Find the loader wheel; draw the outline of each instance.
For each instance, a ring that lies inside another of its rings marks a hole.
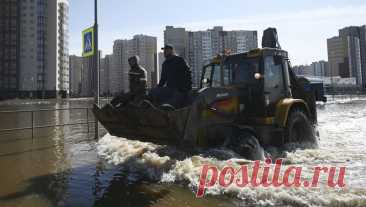
[[[240,131],[242,132],[238,135],[230,139],[230,143],[228,147],[234,151],[236,153],[242,156],[246,159],[251,160],[263,160],[265,159],[265,155],[264,150],[260,144],[257,138],[253,135],[252,134],[245,131]]]
[[[285,144],[288,143],[302,143],[306,142],[310,143],[315,141],[315,135],[314,128],[308,118],[302,110],[296,109],[290,113],[286,127],[285,136]]]

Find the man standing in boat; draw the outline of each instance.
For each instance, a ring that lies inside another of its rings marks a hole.
[[[164,55],[166,59],[162,65],[162,69],[161,78],[157,88],[153,89],[151,92],[152,96],[158,104],[168,104],[176,108],[183,107],[190,91],[191,91],[192,87],[192,81],[191,72],[190,68],[184,59],[176,54],[172,45],[167,44],[161,49],[164,51]]]

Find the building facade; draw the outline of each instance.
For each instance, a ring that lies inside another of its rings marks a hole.
[[[132,50],[132,44],[133,43],[128,40],[117,40],[114,42],[113,51],[113,60],[110,72],[111,77],[110,81],[111,87],[111,92],[114,96],[115,95],[123,91],[127,91],[128,89],[128,69],[129,71],[128,58],[133,55]]]
[[[305,65],[293,66],[292,69],[295,74],[298,75],[310,77],[330,77],[329,65],[327,61],[323,61],[323,60],[321,61],[314,62],[310,65]]]
[[[103,96],[110,96],[111,94],[110,90],[111,86],[110,82],[111,76],[110,74],[111,68],[112,55],[106,55],[105,57],[100,59],[100,94]]]
[[[187,53],[186,49],[187,39],[186,32],[185,28],[178,28],[171,26],[166,26],[164,33],[164,44],[169,44],[174,45],[176,53],[180,56],[186,58],[187,58],[186,53]]]
[[[83,63],[83,59],[84,58],[73,55],[71,55],[69,59],[69,93],[70,97],[79,97],[81,93],[82,81]]]
[[[232,53],[242,53],[258,47],[257,31],[247,31],[243,30],[229,31],[224,31],[223,27],[219,26],[203,31],[187,31],[183,28],[175,28],[171,26],[167,26],[164,32],[164,42],[167,44],[172,44],[175,48],[177,54],[185,58],[192,70],[192,79],[194,88],[199,86],[203,66],[209,62],[215,56],[221,54],[225,51],[229,51]]]
[[[339,36],[331,38],[327,40],[328,44],[328,57],[331,71],[334,76],[340,76],[343,78],[355,77],[357,85],[366,88],[366,36],[366,27],[364,26],[359,27],[355,26],[351,26],[339,30]]]
[[[94,95],[93,87],[94,85],[94,81],[95,75],[93,75],[94,65],[95,65],[93,56],[89,56],[91,57],[83,57],[82,60],[81,82],[81,88],[80,97],[93,97]]]
[[[20,24],[19,22],[20,4],[20,0],[2,0],[0,3],[0,100],[3,98],[12,98],[16,97],[19,89],[19,47],[20,37],[19,29]]]
[[[3,70],[5,71],[7,78],[4,82],[9,91],[16,89],[17,96],[23,97],[44,98],[66,97],[69,92],[69,72],[68,37],[69,5],[68,0],[25,0],[21,1],[10,0],[1,1],[0,21],[5,23],[0,24],[0,34],[11,28],[12,35],[1,35],[12,43],[3,48],[13,47],[17,49],[11,49],[9,55],[15,54],[15,58],[11,57],[13,63],[9,64],[4,62]],[[10,73],[7,71],[16,71]]]
[[[329,65],[327,61],[319,61],[317,62],[313,62],[311,65],[312,72],[313,76],[322,77],[330,76]]]
[[[164,53],[163,52],[159,52],[158,55],[158,77],[157,82],[161,81],[160,80],[160,78],[162,71],[162,64],[164,63],[165,59]]]
[[[361,67],[362,73],[363,87],[366,88],[366,25],[364,25],[360,27],[360,43],[361,61]]]
[[[158,76],[159,72],[158,73],[157,57],[158,59],[157,50],[157,38],[155,37],[144,35],[135,35],[131,41],[133,46],[131,51],[132,55],[138,55],[140,59],[140,65],[146,69],[147,71],[147,84],[149,88],[151,88],[157,85]]]

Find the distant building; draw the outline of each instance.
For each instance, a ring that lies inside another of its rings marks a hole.
[[[94,57],[92,56],[90,57],[83,57],[82,65],[81,78],[81,87],[80,96],[83,97],[92,97],[94,96],[93,85],[93,81],[94,77],[93,73],[94,67]]]
[[[328,54],[328,59],[330,67],[330,71],[331,75],[329,76],[334,76],[349,77],[349,71],[347,53],[347,46],[345,40],[344,40],[340,37],[334,37],[327,40]]]
[[[196,32],[189,32],[188,35],[190,40],[189,43],[193,45],[188,45],[189,51],[188,61],[191,68],[192,72],[192,76],[193,86],[198,88],[199,84],[200,78],[204,64],[207,64],[215,55],[213,51],[216,49],[212,47],[212,42],[213,42],[212,38],[211,33],[210,31],[200,31]]]
[[[112,64],[110,72],[111,77],[110,81],[111,87],[111,93],[115,95],[123,91],[127,91],[128,87],[128,72],[129,68],[128,63],[128,59],[132,54],[132,45],[130,41],[128,40],[117,40],[114,42],[113,51],[113,57]]]
[[[258,48],[258,42],[257,31],[251,31],[240,30],[236,31],[233,31],[223,32],[224,39],[223,44],[224,45],[219,48],[227,49],[231,49],[232,53],[241,53],[246,52],[253,49]],[[222,53],[222,50],[218,52]]]
[[[366,25],[360,27],[360,43],[361,61],[361,67],[362,73],[363,87],[366,88]]]
[[[157,82],[161,81],[160,80],[162,69],[162,64],[164,63],[165,59],[164,54],[163,52],[159,52],[158,55],[158,78]]]
[[[356,78],[357,85],[361,86],[366,87],[366,26],[357,27],[353,26],[351,27],[347,27],[339,30],[339,36],[331,38],[327,40],[328,46],[328,55],[330,71],[333,76],[340,76],[343,78],[349,78],[353,77]]]
[[[17,96],[26,97],[43,98],[66,97],[69,92],[69,76],[68,35],[69,5],[68,0],[32,0],[28,1],[12,0],[0,0],[0,35],[1,41],[0,54],[6,54],[1,56],[0,61],[1,69],[0,90],[6,93],[16,93]]]
[[[112,55],[106,55],[105,57],[100,59],[100,94],[104,96],[108,96],[111,95],[111,86],[110,81],[111,77],[110,73],[112,64]]]
[[[158,74],[157,55],[157,38],[155,37],[144,35],[135,35],[131,41],[133,42],[132,55],[138,55],[140,58],[140,62],[141,66],[145,68],[147,71],[147,77],[148,79],[147,84],[149,88],[151,88],[157,85]]]
[[[324,61],[316,61],[318,62],[314,62],[310,65],[305,65],[293,66],[292,69],[295,74],[298,75],[310,77],[323,77],[330,76],[329,66],[328,62]]]
[[[304,76],[312,76],[314,75],[314,71],[312,67],[309,65],[299,65],[297,66],[293,66],[292,68],[293,72],[297,75]]]
[[[71,55],[69,59],[69,69],[70,73],[69,77],[70,89],[70,97],[79,97],[81,93],[82,81],[81,83],[83,63],[83,59],[84,58],[73,55]]]
[[[191,68],[192,72],[193,84],[197,88],[199,84],[203,66],[206,64],[215,56],[229,50],[233,53],[242,53],[258,47],[257,32],[253,31],[238,30],[236,31],[224,31],[222,26],[217,26],[212,29],[204,31],[187,31],[183,28],[175,28],[171,26],[167,26],[164,32],[164,42],[174,46],[177,54],[185,58]]]
[[[187,39],[186,32],[185,28],[176,28],[172,26],[166,26],[164,33],[164,44],[170,44],[174,46],[175,48],[175,50],[178,55],[187,59],[186,52],[187,52],[186,49]]]
[[[329,65],[327,61],[317,61],[319,62],[314,62],[311,64],[311,68],[313,76],[323,77],[328,76],[330,76]]]

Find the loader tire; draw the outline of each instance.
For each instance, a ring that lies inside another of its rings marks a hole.
[[[229,148],[233,150],[233,151],[246,159],[251,160],[264,160],[265,158],[265,153],[257,138],[252,134],[245,131],[242,131],[238,136],[232,137],[230,143]]]
[[[288,118],[285,131],[285,144],[290,143],[309,143],[316,142],[315,133],[315,132],[314,128],[310,121],[306,115],[302,110],[296,109],[292,111],[291,112]]]

